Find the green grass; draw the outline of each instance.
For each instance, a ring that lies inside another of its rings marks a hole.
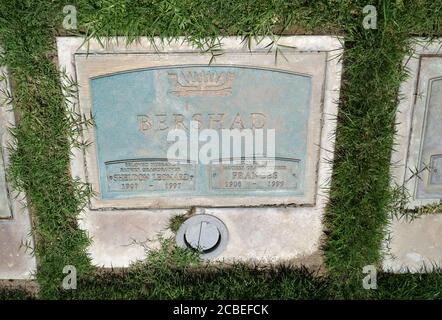
[[[242,264],[237,264],[229,266],[211,266],[203,265],[196,255],[190,251],[177,248],[168,240],[164,240],[161,249],[149,251],[147,261],[137,263],[127,270],[100,270],[79,279],[78,284],[78,290],[68,291],[60,291],[60,299],[196,299],[207,300],[230,299],[267,299],[271,300],[290,299],[340,299],[344,298],[363,299],[441,299],[442,285],[440,271],[429,274],[414,274],[396,275],[381,273],[378,278],[378,290],[358,290],[361,285],[361,281],[351,290],[342,291],[342,287],[331,277],[303,268],[295,269],[283,266],[278,266],[270,269]]]
[[[432,36],[433,32],[440,31],[441,2],[409,2],[407,6],[398,6],[398,2],[379,1],[377,7],[379,12],[378,23],[379,29],[367,31],[349,14],[344,23],[353,28],[347,28],[343,81],[341,92],[341,100],[338,121],[336,147],[330,201],[326,215],[327,241],[324,247],[327,265],[330,271],[344,287],[345,297],[351,296],[358,289],[362,289],[359,283],[363,276],[362,267],[370,264],[379,265],[381,242],[385,236],[385,231],[388,221],[390,205],[396,200],[390,186],[390,158],[393,145],[394,127],[399,84],[406,78],[406,72],[400,67],[410,45],[409,38],[412,34]],[[436,29],[435,19],[439,19],[439,24]],[[350,288],[350,293],[345,293]]]
[[[362,29],[363,9],[367,1],[329,1],[238,0],[234,1],[172,0],[78,0],[68,2],[76,6],[79,20],[78,34],[93,37],[123,35],[133,41],[140,36],[183,37],[200,48],[208,46],[215,50],[216,38],[223,35],[238,35],[246,39],[254,36],[305,33],[342,35],[345,39],[344,67],[333,177],[329,205],[325,216],[326,238],[324,249],[328,276],[317,277],[303,269],[287,269],[261,270],[240,265],[197,273],[186,264],[196,263],[183,252],[158,252],[151,262],[140,263],[124,272],[106,273],[93,269],[85,250],[90,241],[84,232],[78,229],[76,219],[90,194],[87,187],[69,177],[69,150],[78,137],[78,119],[66,110],[55,59],[54,36],[71,33],[61,28],[64,2],[45,0],[0,0],[0,42],[5,51],[0,58],[0,64],[7,66],[11,76],[13,88],[12,102],[19,120],[13,132],[16,143],[12,155],[9,173],[16,188],[26,192],[34,220],[34,230],[37,242],[39,298],[292,298],[439,298],[442,280],[440,273],[425,275],[380,275],[378,290],[362,290],[362,266],[369,264],[379,264],[381,241],[384,237],[391,205],[396,199],[389,187],[389,160],[393,146],[394,122],[399,84],[406,76],[400,65],[409,48],[408,37],[441,35],[441,0],[398,1],[372,1],[378,11],[378,30]],[[79,289],[72,293],[60,290],[63,267],[68,264],[76,266],[79,272]]]
[[[65,265],[75,265],[80,274],[90,269],[89,259],[85,252],[89,240],[84,232],[77,228],[77,218],[79,210],[85,203],[88,197],[87,187],[71,180],[69,173],[69,152],[71,143],[70,138],[76,138],[76,123],[72,115],[67,112],[65,107],[59,79],[59,73],[53,60],[54,48],[53,43],[54,29],[58,22],[54,2],[32,1],[1,1],[0,36],[2,46],[5,52],[0,61],[2,65],[6,65],[11,75],[13,90],[12,104],[19,120],[13,134],[16,145],[11,156],[11,165],[9,171],[10,178],[17,189],[25,191],[35,224],[34,233],[37,243],[35,254],[38,262],[37,280],[42,288],[41,293],[44,298],[56,298],[63,276],[62,270]]]
[[[178,249],[170,250],[162,249],[149,254],[149,260],[134,265],[126,271],[118,272],[111,272],[101,271],[80,280],[78,286],[81,290],[61,292],[64,299],[93,299],[99,297],[103,299],[241,299],[319,299],[326,296],[327,284],[327,279],[317,277],[310,271],[303,269],[295,270],[284,267],[267,270],[239,264],[229,267],[205,266],[200,263],[197,256],[191,252]]]

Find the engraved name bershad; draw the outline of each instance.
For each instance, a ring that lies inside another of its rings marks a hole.
[[[191,121],[196,122],[199,129],[243,129],[247,128],[254,129],[261,129],[265,127],[266,121],[266,115],[263,113],[255,113],[251,113],[246,115],[242,115],[239,113],[232,115],[224,113],[209,114],[196,113],[187,118],[183,114],[173,113],[166,113],[139,115],[137,116],[138,126],[138,130],[143,133],[146,133],[150,131],[162,131],[172,129],[182,129],[187,130]]]
[[[116,198],[132,196],[166,195],[171,192],[182,195],[197,193],[204,195],[216,194],[237,196],[239,191],[275,191],[282,195],[292,195],[303,194],[303,180],[305,167],[307,131],[310,96],[310,78],[286,72],[277,72],[265,69],[228,66],[192,66],[137,70],[113,75],[94,78],[91,82],[92,104],[97,126],[97,160],[99,164],[100,188],[102,198]],[[176,158],[171,158],[169,152],[174,143],[169,139],[170,133],[181,130],[185,137],[185,150]],[[197,142],[198,156],[193,156],[190,144]],[[263,160],[267,157],[274,159],[271,167]],[[241,144],[239,151],[235,150],[237,143]],[[196,129],[197,135],[192,135],[192,129]],[[222,139],[228,130],[227,139]],[[231,144],[226,149],[226,140]],[[297,93],[293,94],[293,88],[297,88]]]

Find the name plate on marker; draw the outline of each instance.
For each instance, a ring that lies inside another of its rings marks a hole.
[[[430,184],[435,185],[442,185],[442,154],[438,155],[433,155],[431,158],[431,162],[430,166],[431,170],[430,179]]]
[[[277,159],[273,163],[263,160],[242,161],[237,164],[224,164],[221,162],[216,162],[211,165],[211,185],[212,189],[237,190],[283,190],[290,191],[297,190],[299,186],[299,178],[298,174],[299,168],[299,160],[295,159],[284,159],[286,160]]]
[[[11,218],[12,216],[12,212],[9,199],[9,195],[8,190],[6,178],[6,170],[5,165],[3,159],[3,154],[2,150],[3,146],[0,146],[0,219],[5,218]]]
[[[160,159],[150,160],[131,160],[107,162],[106,165],[107,178],[106,182],[109,192],[134,193],[142,193],[146,191],[156,192],[161,191],[190,190],[195,190],[195,165],[190,163],[182,163],[178,164],[170,163],[165,159]]]

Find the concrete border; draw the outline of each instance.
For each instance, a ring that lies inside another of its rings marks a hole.
[[[412,171],[407,169],[417,167],[420,158],[422,134],[425,110],[416,106],[425,102],[425,95],[418,93],[421,61],[423,57],[442,56],[442,37],[431,42],[424,38],[411,39],[416,42],[412,48],[412,54],[404,59],[403,64],[411,76],[400,85],[400,98],[396,118],[396,126],[395,149],[392,154],[391,160],[392,166],[391,170],[393,186],[403,186],[412,197],[406,207],[410,209],[440,202],[434,199],[416,199],[416,178],[412,178]],[[421,217],[411,222],[404,219],[393,219],[388,229],[391,240],[384,242],[384,253],[383,270],[393,272],[424,272],[431,271],[435,265],[442,266],[442,212]]]
[[[216,260],[237,260],[273,262],[289,261],[294,263],[301,262],[307,264],[312,259],[317,263],[322,232],[322,216],[328,197],[328,191],[331,175],[333,155],[342,63],[339,58],[343,52],[342,38],[330,36],[291,36],[279,38],[277,43],[293,47],[300,52],[315,52],[322,51],[327,53],[325,87],[323,93],[323,119],[320,139],[319,158],[317,177],[316,202],[314,206],[235,208],[200,208],[198,212],[211,214],[222,220],[229,229],[230,239],[226,249]],[[93,243],[89,250],[95,265],[107,267],[126,267],[132,262],[145,257],[145,245],[154,246],[157,234],[162,232],[169,233],[167,229],[169,220],[172,216],[185,213],[187,209],[140,209],[114,210],[108,207],[96,211],[87,206],[81,214],[80,223],[92,238]],[[179,52],[196,51],[189,45],[181,38],[164,45],[160,39],[155,39],[155,46],[146,37],[126,47],[124,38],[111,38],[103,48],[95,39],[84,45],[84,39],[76,37],[59,37],[57,43],[60,69],[75,80],[76,78],[74,54],[89,49],[90,54],[99,53],[112,53],[122,49],[126,53],[144,52],[158,47],[161,52]],[[73,177],[86,181],[84,167],[85,161],[83,150],[72,149],[71,169]],[[235,37],[222,38],[223,50],[244,50],[242,39]],[[274,39],[264,38],[259,44],[252,42],[251,50],[261,50]],[[70,102],[74,107],[74,111],[79,112],[78,99],[72,98]]]

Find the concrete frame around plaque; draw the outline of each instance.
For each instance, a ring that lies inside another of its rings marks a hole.
[[[442,109],[436,109],[435,97],[440,97],[442,104],[442,39],[436,39],[432,41],[422,38],[414,39],[413,54],[404,59],[404,63],[410,75],[408,79],[401,84],[400,91],[401,99],[397,110],[395,148],[392,154],[392,166],[393,186],[402,186],[410,196],[407,209],[415,209],[426,205],[437,204],[442,200],[442,182],[434,178],[439,173],[434,165],[434,158],[442,155],[442,131],[439,124],[442,119]],[[399,219],[393,219],[389,228],[390,240],[385,242],[383,267],[385,271],[400,272],[422,272],[432,270],[434,265],[442,266],[442,212],[423,216],[409,222],[405,218]],[[439,165],[442,171],[442,161]]]
[[[286,261],[311,265],[321,265],[320,241],[322,233],[322,217],[327,198],[333,154],[341,71],[342,38],[328,36],[293,36],[278,38],[280,56],[276,61],[274,51],[269,53],[268,45],[273,39],[265,38],[259,43],[253,43],[249,51],[240,38],[232,37],[223,38],[221,42],[224,54],[216,57],[209,67],[218,67],[221,73],[230,74],[235,67],[273,71],[295,76],[287,80],[299,79],[302,90],[309,90],[308,115],[304,122],[305,135],[296,135],[305,146],[302,187],[303,192],[274,194],[269,190],[256,190],[252,193],[223,191],[206,194],[211,187],[197,185],[202,192],[185,196],[156,192],[144,192],[137,196],[122,197],[116,192],[115,198],[101,191],[103,178],[98,169],[96,148],[104,145],[97,138],[96,128],[85,128],[83,139],[94,143],[84,150],[73,149],[71,164],[72,176],[90,184],[97,195],[83,211],[80,220],[81,227],[86,229],[94,242],[89,249],[94,264],[106,267],[126,267],[132,262],[145,256],[145,244],[157,245],[155,240],[160,233],[170,234],[168,224],[172,216],[185,213],[192,207],[197,207],[197,213],[208,213],[222,220],[229,230],[229,244],[216,260],[235,260],[269,262]],[[97,106],[109,106],[120,99],[112,90],[107,91],[110,97],[115,94],[111,104],[106,104],[106,94],[96,98],[96,94],[91,94],[91,86],[107,85],[95,79],[106,79],[107,75],[124,75],[131,70],[142,71],[154,69],[165,69],[177,66],[199,68],[208,67],[213,55],[194,48],[180,39],[166,44],[155,38],[155,44],[145,38],[127,46],[124,38],[108,38],[104,47],[94,40],[84,44],[84,38],[70,37],[59,37],[57,43],[60,69],[80,84],[78,98],[70,98],[76,112],[89,117],[93,98]],[[241,83],[245,86],[260,86],[251,76],[248,82],[243,79]],[[259,99],[268,99],[269,92],[258,92]],[[283,127],[286,115],[280,113],[278,124]],[[309,79],[310,87],[302,87],[304,79]],[[230,95],[232,91],[228,88],[219,95]],[[103,120],[97,127],[105,128],[106,124]],[[154,90],[165,90],[162,86],[154,86]],[[234,75],[238,80],[243,73]],[[109,159],[99,159],[99,164]],[[132,99],[134,95],[127,95],[128,99]],[[120,147],[126,150],[126,143]],[[298,117],[306,116],[299,112]],[[96,118],[104,119],[103,114]],[[287,123],[293,120],[290,116]]]
[[[31,220],[28,209],[26,207],[26,200],[24,194],[13,191],[6,178],[5,172],[9,162],[9,146],[12,142],[12,138],[8,129],[15,125],[14,113],[9,106],[5,104],[5,98],[0,95],[0,128],[1,140],[0,149],[1,161],[0,165],[1,179],[0,195],[1,201],[0,209],[3,213],[0,217],[0,279],[11,279],[28,280],[32,278],[36,270],[36,262],[35,258],[32,254],[33,243]],[[10,92],[11,88],[6,81],[0,81],[0,92]],[[0,67],[0,77],[7,76],[6,68]]]

